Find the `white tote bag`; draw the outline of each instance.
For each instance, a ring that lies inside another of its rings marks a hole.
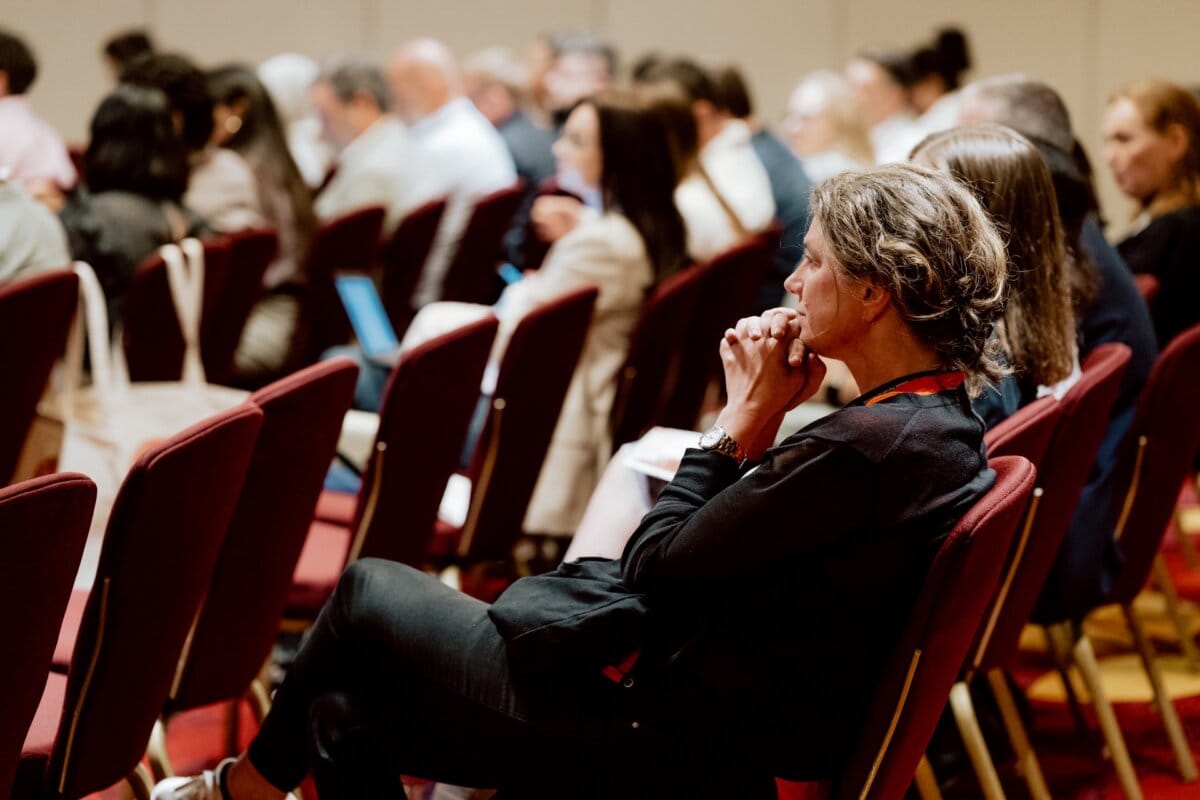
[[[199,333],[204,277],[202,243],[188,238],[179,245],[167,244],[159,250],[166,264],[171,297],[186,345],[181,380],[176,382],[130,382],[122,346],[111,347],[104,294],[92,268],[80,261],[73,266],[80,279],[80,307],[67,346],[63,386],[55,411],[64,428],[58,470],[83,472],[97,484],[98,496],[87,549],[76,586],[88,585],[113,501],[127,471],[143,450],[214,413],[233,407],[247,398],[248,392],[207,383],[199,350]],[[83,333],[82,324],[86,324],[93,383],[85,388],[82,383]],[[122,341],[118,329],[115,342]]]

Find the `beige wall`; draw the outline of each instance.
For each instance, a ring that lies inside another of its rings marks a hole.
[[[1062,91],[1092,157],[1100,157],[1098,127],[1107,93],[1132,78],[1157,75],[1191,83],[1200,81],[1196,42],[1200,26],[1200,2],[1185,0],[900,0],[507,0],[79,0],[0,0],[0,24],[23,33],[38,52],[43,72],[32,95],[39,109],[72,140],[83,140],[90,113],[109,84],[98,54],[100,40],[116,29],[136,25],[149,27],[162,46],[187,52],[206,65],[237,58],[256,61],[283,50],[297,50],[319,58],[353,49],[384,54],[404,38],[420,34],[441,37],[462,54],[492,43],[522,48],[536,33],[561,28],[589,28],[613,37],[628,58],[650,49],[741,63],[752,83],[764,119],[778,121],[791,85],[809,69],[840,66],[859,48],[874,45],[910,46],[926,39],[937,25],[954,22],[968,31],[975,57],[974,77],[1018,70],[1043,78]],[[1099,183],[1110,217],[1121,222],[1128,212],[1101,166]]]

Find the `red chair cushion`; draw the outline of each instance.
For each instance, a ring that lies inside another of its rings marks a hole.
[[[311,527],[293,577],[293,583],[288,596],[287,616],[313,619],[331,593],[344,568],[351,541],[351,532],[347,527],[315,520]]]
[[[90,593],[86,590],[76,590],[72,591],[63,620],[54,652],[51,667],[52,671],[65,674],[69,669],[85,607]]]
[[[50,673],[34,718],[24,740],[10,800],[23,800],[44,797],[44,775],[54,744],[64,706],[67,680],[65,675]]]
[[[429,547],[428,554],[433,560],[452,558],[456,553],[462,529],[439,519],[435,523],[434,535]]]
[[[357,495],[343,492],[325,490],[321,492],[316,507],[314,515],[316,520],[332,523],[349,527],[353,524],[357,503]]]

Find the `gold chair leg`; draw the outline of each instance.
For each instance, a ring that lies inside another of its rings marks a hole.
[[[1170,696],[1166,689],[1151,643],[1131,606],[1126,605],[1122,609],[1133,636],[1145,671],[1151,684],[1164,727],[1173,750],[1183,782],[1190,783],[1197,781],[1197,769],[1183,729]]]
[[[1179,639],[1181,650],[1191,671],[1200,671],[1200,657],[1186,620],[1175,587],[1161,554],[1155,557],[1153,572],[1154,582],[1164,596],[1167,612],[1173,623]]]
[[[1047,640],[1048,649],[1053,658],[1063,686],[1068,707],[1077,730],[1082,737],[1091,738],[1091,730],[1083,714],[1081,704],[1073,682],[1070,679],[1069,671],[1072,660],[1071,649],[1072,644],[1070,623],[1045,626],[1043,630]]]
[[[1034,750],[1031,745],[1006,679],[1001,669],[992,669],[987,674],[987,679],[999,708],[1003,722],[1016,758],[1017,768],[1024,778],[1033,800],[1050,800],[1050,794]]]
[[[1074,659],[1089,693],[1122,789],[1129,800],[1142,800],[1143,796],[1117,720],[1103,688],[1098,667],[1090,641],[1086,635],[1081,633],[1073,648]]]
[[[150,800],[154,784],[154,780],[144,764],[139,762],[132,773],[129,774],[125,779],[131,790],[135,800]]]
[[[922,800],[942,800],[939,786],[931,765],[926,756],[922,755],[914,776],[915,785]]]
[[[983,793],[985,800],[1004,800],[1005,795],[977,719],[968,687],[965,682],[959,681],[952,687],[949,697],[950,704],[956,724],[964,743]]]
[[[255,678],[250,685],[248,692],[247,697],[251,704],[257,722],[261,725],[270,710],[271,704],[271,697],[266,685],[261,678]]]
[[[160,716],[156,721],[152,729],[146,753],[150,764],[150,771],[155,782],[175,775],[168,756],[165,729],[165,720]]]

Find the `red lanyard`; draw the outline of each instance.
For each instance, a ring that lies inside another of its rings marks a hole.
[[[904,394],[915,394],[921,396],[926,396],[958,388],[965,381],[965,374],[960,371],[956,371],[918,377],[905,382],[868,400],[865,405],[870,406],[896,396]]]

